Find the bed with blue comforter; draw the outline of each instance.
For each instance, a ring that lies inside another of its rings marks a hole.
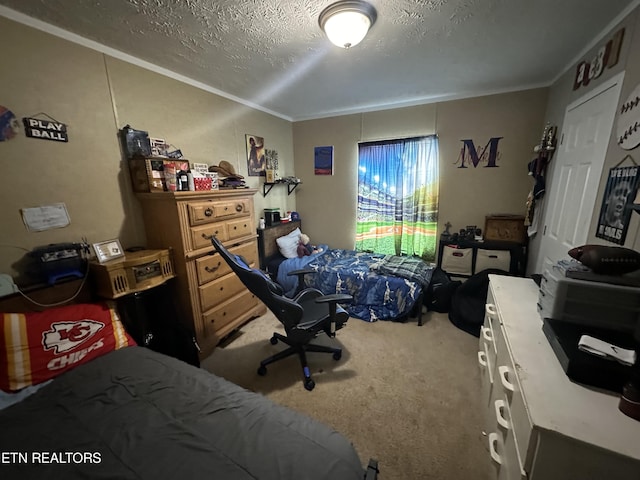
[[[292,296],[296,290],[298,279],[296,275],[289,275],[290,272],[307,267],[313,269],[316,273],[305,275],[305,286],[320,289],[324,294],[343,293],[353,296],[352,305],[343,305],[350,316],[371,322],[379,320],[405,321],[429,284],[434,269],[419,259],[340,249],[329,249],[327,245],[320,245],[322,252],[303,257],[283,260],[278,266],[276,280],[284,289],[287,295]]]

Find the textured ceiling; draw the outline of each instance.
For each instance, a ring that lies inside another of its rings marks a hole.
[[[454,98],[458,98],[548,85],[572,63],[622,13],[639,4],[638,0],[370,0],[379,13],[377,21],[363,42],[349,50],[340,49],[329,43],[317,24],[318,15],[332,0],[1,0],[0,4],[9,8],[0,11],[11,18],[22,19],[21,13],[194,80],[226,94],[291,120],[297,120]]]

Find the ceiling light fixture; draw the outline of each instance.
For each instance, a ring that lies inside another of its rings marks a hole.
[[[356,45],[362,41],[371,27],[375,23],[377,16],[375,8],[370,4],[361,0],[341,0],[326,7],[319,15],[319,25],[325,32],[330,41],[336,45],[346,49]]]

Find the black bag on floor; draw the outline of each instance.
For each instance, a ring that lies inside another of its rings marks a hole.
[[[453,281],[445,271],[438,267],[436,267],[433,272],[430,284],[425,294],[424,304],[428,311],[433,311],[441,313],[445,313],[449,312],[452,298],[456,290],[463,282],[457,281]]]
[[[495,274],[508,275],[506,271],[495,269],[487,269],[473,275],[457,288],[453,296],[448,316],[451,322],[457,327],[477,337],[480,336],[481,327],[484,322],[485,307],[489,282],[489,274]]]

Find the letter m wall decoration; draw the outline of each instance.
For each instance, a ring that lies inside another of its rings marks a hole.
[[[500,156],[498,149],[498,143],[504,137],[492,137],[485,146],[477,150],[472,139],[466,139],[460,140],[463,144],[458,158],[455,164],[459,164],[458,168],[468,168],[467,164],[471,163],[476,168],[480,163],[484,163],[486,167],[499,167],[496,163]]]

